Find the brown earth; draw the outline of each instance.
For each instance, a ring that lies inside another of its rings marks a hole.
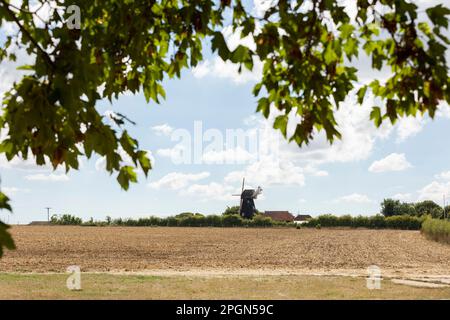
[[[68,265],[80,265],[83,272],[136,272],[157,274],[185,272],[204,274],[230,273],[247,274],[259,273],[276,274],[364,274],[369,265],[378,265],[385,274],[399,275],[403,274],[428,276],[435,275],[450,275],[450,246],[427,240],[417,231],[349,229],[287,229],[205,228],[94,227],[50,226],[16,226],[11,229],[18,250],[7,252],[0,262],[0,272],[65,272]]]

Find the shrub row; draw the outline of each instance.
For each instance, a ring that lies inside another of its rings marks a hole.
[[[289,223],[274,221],[268,217],[256,216],[251,220],[242,219],[239,215],[225,215],[221,216],[217,215],[209,215],[205,216],[199,215],[191,215],[193,216],[160,218],[158,217],[152,217],[136,219],[116,219],[111,222],[112,225],[125,226],[168,226],[191,227],[262,227],[285,226],[294,226],[293,224]]]
[[[78,217],[70,215],[71,214],[64,214],[60,216],[53,215],[50,221],[52,224],[61,225],[81,225],[82,223],[82,219]]]
[[[64,215],[60,217],[52,217],[52,224],[67,225],[102,226],[110,225],[123,226],[134,226],[189,227],[273,227],[277,226],[284,227],[294,227],[296,224],[275,221],[270,218],[259,215],[257,215],[251,220],[242,219],[239,215],[232,214],[226,215],[210,215],[204,216],[200,214],[179,214],[181,215],[163,218],[153,216],[145,218],[133,219],[118,219],[112,220],[108,218],[107,221],[95,221],[91,220],[83,223],[81,219],[70,215]],[[349,215],[340,216],[328,215],[321,215],[310,220],[301,226],[314,228],[327,227],[342,227],[380,229],[389,229],[420,230],[425,217],[418,217],[405,215],[386,217],[379,215],[369,217],[367,216],[359,216],[353,217]]]
[[[392,229],[415,230],[420,230],[421,225],[425,218],[421,217],[407,216],[408,215],[399,216],[385,217],[381,215],[369,216],[359,216],[353,217],[349,215],[340,216],[328,215],[322,215],[317,217],[313,218],[303,225],[307,227],[347,227],[356,228],[360,227],[374,229]]]
[[[421,232],[428,238],[432,240],[450,244],[450,221],[446,220],[434,219],[429,218],[424,221],[422,225]]]

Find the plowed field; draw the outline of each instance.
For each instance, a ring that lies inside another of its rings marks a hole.
[[[4,258],[0,260],[0,272],[64,272],[69,265],[79,265],[84,272],[140,272],[167,273],[187,272],[209,274],[220,273],[315,274],[364,273],[369,265],[378,265],[386,273],[399,274],[450,275],[450,246],[427,240],[417,231],[346,229],[292,229],[200,228],[158,228],[138,227],[132,228],[110,227],[16,226],[11,229],[17,246],[16,251],[6,251]]]

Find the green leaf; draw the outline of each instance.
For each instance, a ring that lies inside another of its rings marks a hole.
[[[438,26],[447,28],[448,26],[448,18],[445,16],[450,15],[450,9],[446,7],[443,7],[442,4],[438,4],[440,5],[426,9],[426,12],[429,18],[433,23],[434,24]]]
[[[328,65],[338,60],[338,56],[333,49],[331,44],[330,42],[327,46],[325,51],[324,54],[325,63]]]
[[[22,70],[27,71],[34,70],[35,67],[32,65],[24,65],[17,67],[17,70]]]
[[[361,104],[363,103],[366,92],[368,87],[367,86],[366,84],[365,86],[361,87],[358,91],[357,93],[358,103]]]
[[[4,248],[11,250],[15,249],[15,245],[13,240],[10,234],[7,230],[9,229],[9,226],[0,221],[0,258],[2,257],[4,252]],[[9,211],[12,211],[11,207],[9,203],[9,199],[4,193],[0,192],[0,209],[5,209]]]
[[[5,209],[9,211],[12,211],[12,209],[9,203],[9,199],[4,193],[0,192],[0,210],[3,209]]]
[[[125,166],[120,169],[120,171],[117,180],[121,186],[124,190],[128,190],[129,188],[129,183],[132,182],[137,182],[137,177],[136,172],[135,172],[133,167],[129,166]]]
[[[266,118],[268,118],[270,113],[270,103],[268,98],[263,97],[258,100],[258,103],[257,112],[261,112],[264,116]]]
[[[148,153],[145,151],[138,151],[137,156],[139,163],[146,176],[147,176],[148,172],[148,171],[152,169],[151,162],[147,155]]]
[[[10,227],[2,222],[0,222],[0,258],[3,256],[4,252],[4,248],[11,250],[13,250],[16,248],[15,244],[11,235],[8,231],[7,231]]]
[[[286,138],[287,132],[288,116],[286,115],[281,115],[277,117],[276,118],[274,122],[273,127],[275,129],[276,129],[280,130],[285,138]]]
[[[229,58],[230,52],[227,45],[223,35],[221,32],[215,32],[212,39],[211,43],[211,47],[213,52],[218,51],[219,56],[225,61]]]
[[[129,136],[126,130],[124,130],[120,139],[120,143],[122,147],[127,153],[129,155],[130,155],[132,158],[135,152],[135,148],[137,147],[137,141]]]
[[[355,28],[354,26],[348,23],[345,23],[339,27],[339,29],[341,32],[341,37],[343,38],[347,38],[351,36]]]
[[[376,107],[373,107],[371,112],[370,115],[370,119],[374,122],[377,127],[380,127],[382,123],[382,119],[381,110],[379,107],[375,106]]]

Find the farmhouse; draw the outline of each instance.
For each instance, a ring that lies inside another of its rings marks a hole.
[[[31,226],[42,226],[51,225],[50,222],[46,221],[33,221],[28,224]]]
[[[309,215],[298,215],[295,217],[293,222],[297,224],[302,224],[307,222],[311,219],[313,218]]]
[[[266,216],[272,218],[272,220],[276,221],[293,222],[294,218],[294,216],[288,211],[266,211],[264,212],[264,216]]]

